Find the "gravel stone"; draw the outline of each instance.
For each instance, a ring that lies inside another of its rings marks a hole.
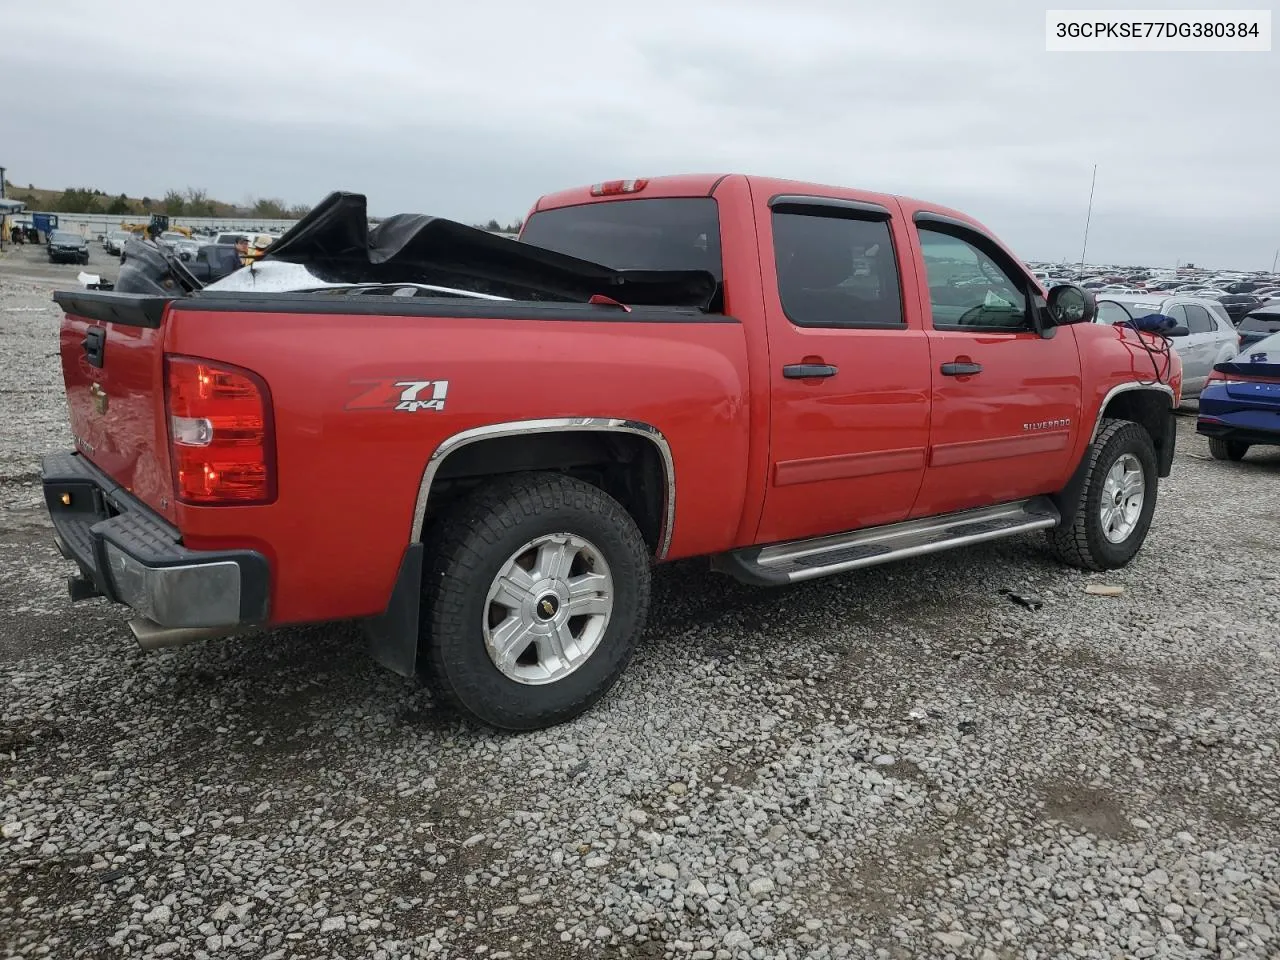
[[[57,351],[53,284],[71,284],[80,267],[47,267],[31,249],[0,254],[0,893],[1,955],[18,958],[386,958],[614,957],[785,960],[956,958],[1259,958],[1280,956],[1280,594],[1277,563],[1279,450],[1253,449],[1242,463],[1212,462],[1190,416],[1177,417],[1178,447],[1145,548],[1130,566],[1101,576],[1058,567],[1034,534],[772,591],[745,587],[683,560],[656,570],[650,622],[622,683],[587,715],[549,731],[502,736],[457,719],[420,687],[371,663],[356,625],[303,626],[144,654],[128,634],[125,611],[99,600],[69,605],[38,481],[40,453],[71,447]],[[1009,603],[1003,590],[1044,600],[1037,611]],[[1087,595],[1091,583],[1124,586],[1118,597]],[[113,276],[113,263],[96,252],[90,268]]]

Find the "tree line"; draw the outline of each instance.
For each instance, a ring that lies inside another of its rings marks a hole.
[[[25,190],[7,182],[6,195],[25,204],[28,209],[71,214],[98,214],[141,217],[149,217],[153,212],[175,217],[251,217],[259,219],[297,220],[308,214],[313,207],[305,204],[289,205],[277,198],[256,198],[245,204],[232,204],[210,199],[206,190],[189,186],[184,190],[170,189],[161,198],[130,198],[125,194],[109,195],[99,189],[84,187],[66,189],[52,196],[52,191],[38,190],[29,184]],[[485,224],[473,224],[478,228],[495,232],[518,233],[524,221],[518,219],[504,226],[495,219],[491,219]]]
[[[205,189],[189,187],[184,190],[170,189],[161,197],[130,198],[126,194],[110,195],[99,189],[84,187],[70,187],[50,197],[50,191],[36,191],[33,185],[28,185],[25,191],[8,183],[6,194],[23,203],[30,209],[72,214],[98,214],[128,216],[148,216],[154,212],[174,216],[209,217],[250,216],[262,219],[299,219],[311,211],[311,206],[304,204],[289,205],[277,198],[257,198],[246,204],[232,204],[211,199]]]

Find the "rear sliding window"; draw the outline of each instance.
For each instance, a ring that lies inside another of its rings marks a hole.
[[[619,270],[703,270],[712,273],[718,282],[723,280],[718,210],[715,199],[708,197],[613,200],[559,208],[534,213],[527,219],[520,241]]]

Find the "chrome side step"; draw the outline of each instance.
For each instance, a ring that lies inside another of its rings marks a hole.
[[[747,583],[769,585],[791,583],[1058,526],[1060,513],[1048,497],[1037,498],[822,537],[749,548],[712,558],[712,568]]]

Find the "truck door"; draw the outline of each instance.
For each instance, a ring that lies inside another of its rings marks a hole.
[[[755,198],[769,348],[770,410],[769,476],[756,542],[763,543],[804,538],[906,519],[917,494],[925,466],[929,419],[929,349],[914,289],[903,284],[898,255],[910,241],[893,199],[860,200],[778,195]]]
[[[920,264],[921,300],[928,303],[932,391],[932,411],[928,466],[912,516],[929,516],[1059,491],[1072,471],[1071,455],[1078,432],[1093,427],[1080,421],[1082,396],[1079,354],[1071,327],[1052,328],[1049,338],[1038,334],[1032,312],[1044,302],[1026,272],[993,238],[952,217],[917,211],[912,217]]]

